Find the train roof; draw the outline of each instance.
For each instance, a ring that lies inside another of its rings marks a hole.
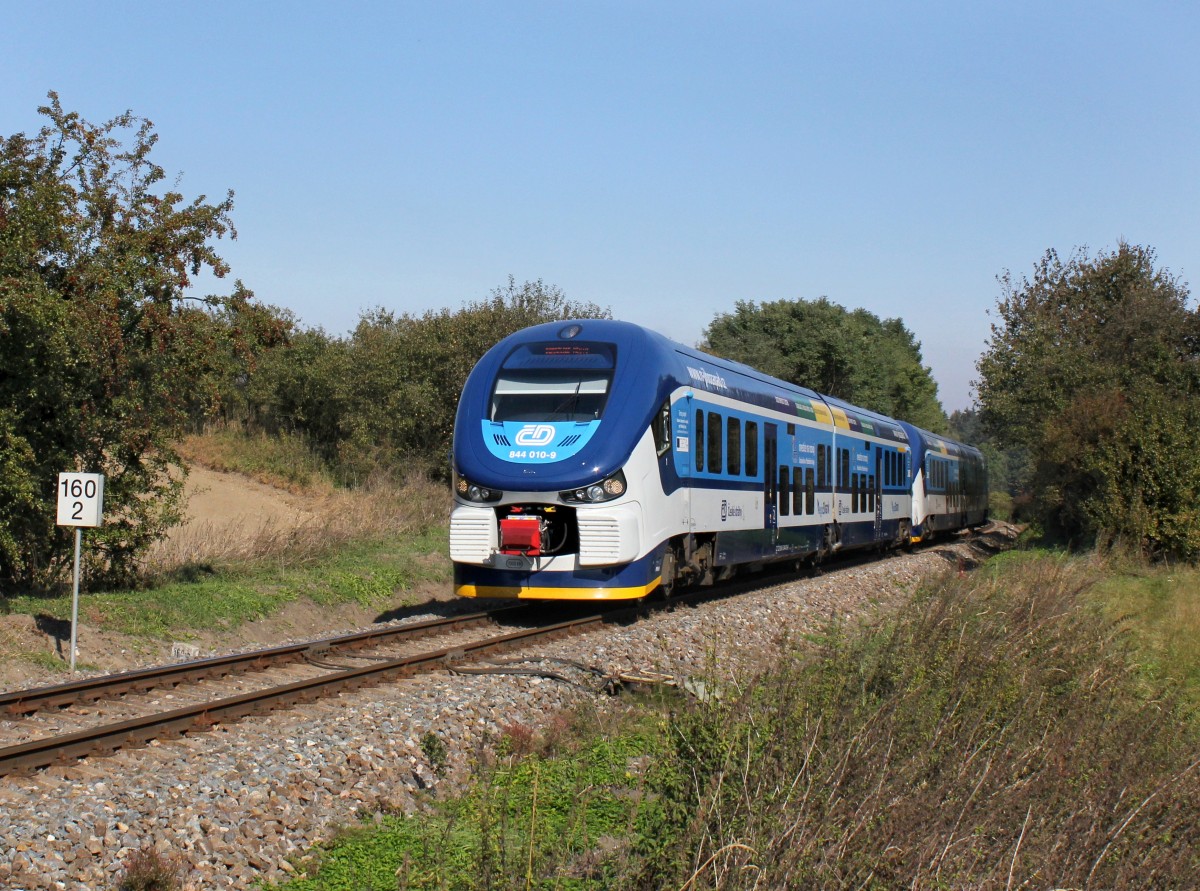
[[[975,448],[926,431],[912,425],[771,376],[742,363],[715,356],[673,341],[657,332],[633,323],[600,318],[550,322],[530,327],[504,338],[483,356],[469,376],[460,399],[454,444],[455,465],[482,485],[511,488],[513,467],[500,461],[478,444],[478,435],[462,434],[486,417],[493,385],[502,367],[523,345],[551,344],[563,347],[537,356],[538,367],[581,367],[579,362],[602,361],[571,350],[570,344],[608,344],[614,348],[612,392],[622,398],[610,400],[603,420],[613,434],[595,438],[579,454],[563,462],[520,467],[529,490],[576,487],[588,479],[615,471],[626,463],[641,432],[646,429],[662,402],[681,385],[724,396],[768,409],[899,442],[951,454],[979,454]]]

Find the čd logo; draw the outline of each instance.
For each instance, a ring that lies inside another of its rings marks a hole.
[[[518,445],[535,447],[548,445],[555,438],[555,428],[549,425],[542,424],[538,425],[527,425],[515,434],[515,441]]]

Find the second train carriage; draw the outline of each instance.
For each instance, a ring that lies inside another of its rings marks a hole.
[[[986,521],[987,483],[982,457],[973,448],[683,346],[629,322],[588,320],[545,324],[520,331],[492,347],[471,373],[461,395],[454,435],[455,504],[451,518],[450,546],[458,595],[559,599],[633,599],[678,583],[708,582],[731,574],[738,566],[818,557],[837,550],[900,544]]]

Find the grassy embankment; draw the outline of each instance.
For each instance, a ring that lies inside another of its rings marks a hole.
[[[415,888],[733,888],[1188,887],[1200,872],[1200,735],[1194,709],[1200,698],[1200,619],[1195,602],[1200,573],[1193,569],[1140,568],[1042,553],[1010,553],[964,579],[949,577],[930,584],[898,618],[861,627],[829,627],[821,639],[789,642],[764,673],[724,685],[727,698],[700,703],[669,691],[628,701],[619,721],[578,714],[571,733],[560,720],[541,736],[524,727],[509,728],[465,796],[430,803],[428,814],[388,816],[348,830],[307,865],[310,874],[285,886],[290,891]],[[434,744],[426,750],[435,769],[444,753]]]
[[[150,557],[143,588],[125,591],[83,592],[79,616],[92,627],[137,636],[183,640],[200,633],[226,630],[271,615],[288,604],[307,599],[320,607],[351,603],[368,608],[394,608],[416,602],[410,592],[424,583],[441,587],[448,583],[449,563],[444,549],[448,497],[445,486],[414,479],[396,485],[383,481],[353,490],[339,488],[299,441],[285,437],[254,438],[222,433],[187,439],[180,450],[192,462],[220,470],[240,472],[259,481],[302,494],[313,515],[300,525],[267,525],[248,530],[204,527],[168,541]],[[7,611],[69,621],[71,600],[69,592],[56,598],[17,596],[5,600]],[[28,658],[50,667],[66,667],[61,658],[9,653],[8,658]]]

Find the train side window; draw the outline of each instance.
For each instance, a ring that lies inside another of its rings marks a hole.
[[[693,437],[695,453],[695,468],[697,472],[703,472],[705,465],[705,441],[704,412],[697,409],[695,417],[695,428]]]
[[[670,399],[666,399],[661,407],[652,428],[656,449],[656,454],[661,457],[672,449],[671,413]]]
[[[840,449],[839,485],[843,487],[849,486],[851,482],[850,463],[850,449]]]
[[[747,421],[745,429],[745,456],[746,474],[751,477],[756,477],[758,472],[758,423],[753,421]]]
[[[711,473],[720,474],[722,469],[722,419],[720,415],[714,412],[709,412],[707,419],[708,426],[707,437],[707,453],[708,466]]]
[[[868,510],[875,511],[877,507],[876,482],[876,478],[873,474],[868,477]]]
[[[788,516],[790,512],[791,500],[790,493],[789,468],[785,466],[780,466],[778,470],[778,508],[780,516]]]
[[[727,473],[731,475],[740,475],[742,459],[741,452],[741,422],[739,418],[731,417],[726,421],[727,445],[726,459],[727,465]]]
[[[818,444],[817,449],[818,485],[822,487],[826,486],[826,472],[825,468],[826,458],[826,446],[823,444]]]
[[[815,497],[814,472],[812,468],[808,468],[805,472],[805,513],[812,516],[815,512]]]

